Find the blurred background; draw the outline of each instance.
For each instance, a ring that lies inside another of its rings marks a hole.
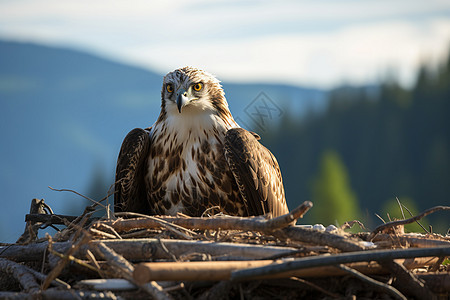
[[[69,1],[47,0],[0,0],[0,204],[0,242],[14,242],[24,230],[24,219],[32,198],[42,198],[59,214],[81,214],[87,202],[73,193],[52,191],[47,187],[71,189],[97,200],[105,196],[114,179],[115,163],[123,138],[132,128],[152,126],[159,113],[162,76],[175,68],[190,65],[205,69],[222,80],[231,111],[241,126],[259,133],[263,142],[277,157],[283,174],[289,207],[293,208],[306,200],[313,200],[314,206],[303,223],[341,224],[359,218],[369,229],[382,222],[375,214],[386,220],[402,217],[395,197],[415,213],[435,205],[450,205],[450,2],[446,0],[286,1],[151,1],[85,0]],[[432,225],[434,231],[445,233],[450,223],[449,213],[439,212],[423,221],[425,226]]]

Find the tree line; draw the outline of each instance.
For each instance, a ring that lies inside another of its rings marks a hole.
[[[263,143],[275,153],[282,169],[289,204],[291,209],[305,200],[312,200],[315,206],[307,221],[334,224],[360,218],[370,226],[374,221],[375,212],[387,218],[399,217],[400,210],[392,205],[396,197],[414,210],[422,210],[435,205],[449,205],[450,185],[450,54],[447,60],[433,71],[425,63],[418,71],[417,80],[412,88],[403,88],[394,79],[387,80],[376,87],[344,87],[330,91],[330,101],[325,112],[313,114],[303,119],[296,118],[285,111],[280,123],[263,136]],[[447,230],[450,224],[444,212],[430,219],[437,229]]]

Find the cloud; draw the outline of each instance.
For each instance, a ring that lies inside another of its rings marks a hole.
[[[354,27],[347,27],[338,31],[319,33],[284,34],[260,37],[230,43],[226,40],[198,43],[188,43],[181,45],[176,43],[144,46],[128,50],[126,57],[134,57],[141,63],[146,63],[166,71],[184,65],[194,65],[203,67],[227,80],[246,81],[273,81],[323,86],[329,87],[339,84],[343,81],[355,83],[375,82],[390,68],[396,69],[401,80],[407,86],[413,82],[416,70],[422,59],[442,59],[446,54],[450,45],[450,20],[443,19],[419,24],[404,22],[386,22]],[[166,61],[158,59],[162,57],[169,57]]]
[[[11,0],[0,2],[0,36],[16,39],[29,40],[60,45],[68,45],[86,49],[128,62],[155,68],[162,73],[183,65],[193,65],[203,67],[227,80],[264,81],[278,81],[329,87],[344,81],[359,83],[377,80],[389,66],[397,69],[403,83],[410,84],[416,67],[423,57],[436,57],[448,50],[450,35],[449,22],[450,4],[447,0],[415,1],[400,0],[393,2],[388,0],[370,1],[276,1],[171,1],[149,2],[145,0],[135,0],[132,4],[122,1],[87,0],[69,1],[47,0]]]

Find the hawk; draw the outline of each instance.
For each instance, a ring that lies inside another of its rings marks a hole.
[[[192,216],[200,216],[209,208],[217,206],[226,214],[238,216],[251,216],[271,213],[273,217],[288,213],[280,168],[273,154],[259,142],[259,136],[240,127],[232,117],[220,82],[209,73],[192,67],[183,67],[167,74],[163,80],[161,107],[160,115],[154,125],[146,129],[135,128],[125,137],[119,153],[116,170],[115,198],[115,212],[125,211],[161,215],[174,215],[179,212]]]

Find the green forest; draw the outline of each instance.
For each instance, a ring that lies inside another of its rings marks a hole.
[[[394,79],[385,80],[379,87],[363,88],[340,88],[330,92],[330,102],[325,112],[309,116],[305,119],[297,119],[285,111],[280,124],[264,135],[262,141],[277,156],[282,172],[286,188],[288,202],[291,209],[306,200],[312,200],[314,207],[303,222],[341,225],[356,218],[370,228],[382,222],[374,214],[380,215],[385,221],[402,217],[396,197],[413,213],[438,205],[449,205],[450,185],[450,54],[447,61],[433,70],[425,64],[418,71],[416,83],[409,89],[402,88]],[[433,232],[446,232],[450,225],[448,212],[439,212],[422,222],[433,227]],[[405,216],[410,217],[409,213],[405,209]]]

